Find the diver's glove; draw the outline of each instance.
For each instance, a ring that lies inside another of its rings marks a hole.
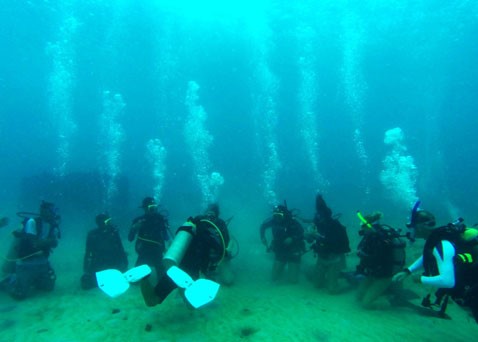
[[[392,277],[392,281],[395,282],[400,282],[402,281],[410,275],[411,275],[411,271],[407,268],[405,268],[405,269],[397,273]]]
[[[187,220],[185,224],[189,223],[195,225],[193,226],[197,226],[201,221],[201,217],[199,216],[194,217],[190,216]]]

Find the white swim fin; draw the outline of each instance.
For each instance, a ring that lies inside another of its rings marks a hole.
[[[185,296],[188,301],[194,308],[198,308],[212,301],[216,296],[220,286],[221,285],[211,280],[203,279],[199,279],[195,281],[185,272],[176,266],[171,266],[167,271],[167,275],[175,282],[178,287],[185,289]]]
[[[134,282],[138,281],[151,273],[151,268],[147,265],[140,265],[142,266],[135,267],[124,273],[122,273],[118,270],[113,269],[109,269],[97,272],[96,271],[96,276],[98,287],[110,297],[114,298],[122,294],[127,291],[130,285],[130,282]]]

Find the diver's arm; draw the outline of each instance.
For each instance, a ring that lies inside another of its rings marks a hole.
[[[423,268],[423,255],[421,255],[416,261],[407,268],[410,273],[413,273],[418,270],[422,268]]]
[[[121,239],[118,231],[116,229],[114,236],[115,241],[116,239],[116,244],[119,255],[118,256],[119,262],[121,269],[122,270],[126,270],[128,265],[127,254],[125,250]]]
[[[171,242],[172,239],[171,236],[169,229],[169,225],[168,221],[164,218],[163,219],[163,223],[161,226],[161,232],[162,238],[166,245],[166,242]]]
[[[398,282],[402,281],[414,272],[422,268],[423,268],[423,255],[422,255],[411,265],[408,267],[397,273],[392,277],[392,281],[394,282]]]
[[[35,236],[32,236],[33,245],[36,249],[41,250],[46,253],[48,254],[49,252],[52,248],[56,248],[58,244],[58,240],[52,237],[48,238],[41,239]]]
[[[138,226],[139,220],[134,220],[130,228],[130,230],[128,234],[128,241],[133,242],[135,238],[139,228]]]
[[[267,247],[267,243],[266,234],[265,236],[266,229],[270,228],[270,221],[265,221],[260,227],[260,237],[262,244],[266,245]]]
[[[455,249],[451,243],[446,240],[441,241],[443,252],[443,259],[436,248],[433,249],[433,255],[436,260],[439,272],[439,275],[430,277],[424,276],[420,278],[422,283],[426,285],[430,285],[439,288],[453,288],[455,285],[455,276],[453,259],[455,254]]]

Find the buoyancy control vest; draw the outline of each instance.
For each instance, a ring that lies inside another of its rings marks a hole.
[[[326,257],[331,254],[341,254],[350,252],[349,241],[345,225],[341,224],[339,220],[331,217],[330,219],[321,219],[317,217],[313,220],[320,237],[317,237],[315,242],[311,247],[319,257]]]
[[[434,229],[425,244],[423,251],[424,276],[435,276],[439,274],[437,263],[433,255],[433,251],[436,247],[438,254],[443,255],[443,253],[441,241],[449,241],[455,249],[454,263],[455,275],[455,288],[448,290],[453,297],[459,297],[463,295],[467,288],[478,285],[478,231],[473,228],[467,228],[459,229],[451,224],[446,226]]]
[[[405,266],[405,251],[406,243],[397,230],[386,225],[374,224],[369,231],[365,231],[362,239],[358,246],[358,255],[360,259],[360,263],[357,268],[357,271],[366,275],[382,278],[390,277]]]

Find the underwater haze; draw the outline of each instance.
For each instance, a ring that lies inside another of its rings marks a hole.
[[[168,1],[7,1],[0,7],[0,159],[0,208],[6,214],[21,210],[34,211],[41,199],[54,201],[65,216],[81,215],[92,218],[99,210],[130,218],[144,196],[154,195],[178,222],[202,210],[210,202],[218,201],[232,213],[267,215],[271,205],[287,200],[289,207],[301,209],[304,215],[312,215],[315,192],[323,192],[331,206],[353,221],[355,210],[382,210],[390,220],[405,224],[410,208],[419,197],[424,207],[437,213],[439,220],[447,222],[461,215],[470,223],[477,221],[478,189],[476,185],[478,147],[476,135],[478,104],[478,2],[465,0],[439,1]]]
[[[60,209],[62,238],[50,258],[57,277],[55,290],[19,302],[0,292],[0,341],[170,341],[179,342],[200,341],[471,341],[477,337],[477,323],[458,304],[450,302],[447,313],[452,319],[438,319],[433,310],[420,306],[429,289],[410,281],[401,289],[404,299],[377,310],[363,310],[355,300],[355,290],[332,296],[318,290],[306,275],[317,262],[313,253],[304,252],[299,284],[271,284],[269,275],[275,257],[260,244],[259,227],[275,205],[285,202],[305,222],[315,214],[315,196],[319,192],[347,229],[353,252],[347,254],[347,272],[355,272],[360,223],[355,212],[383,211],[383,223],[405,231],[411,208],[420,199],[422,208],[434,213],[440,226],[462,217],[470,228],[478,222],[478,95],[478,0],[91,0],[0,0],[0,217],[9,217],[9,226],[0,229],[0,255],[7,256],[13,239],[12,232],[21,222],[18,212],[36,213],[42,200],[52,202]],[[172,232],[189,217],[199,215],[209,203],[218,202],[235,244],[234,287],[222,286],[213,304],[197,311],[190,310],[177,292],[155,308],[146,307],[137,285],[113,301],[98,289],[83,291],[80,286],[87,231],[93,228],[96,214],[108,211],[119,230],[132,268],[137,256],[134,244],[125,240],[133,218],[143,213],[139,206],[145,196],[154,196],[167,214]],[[418,242],[407,246],[407,265],[422,254],[423,243]]]

